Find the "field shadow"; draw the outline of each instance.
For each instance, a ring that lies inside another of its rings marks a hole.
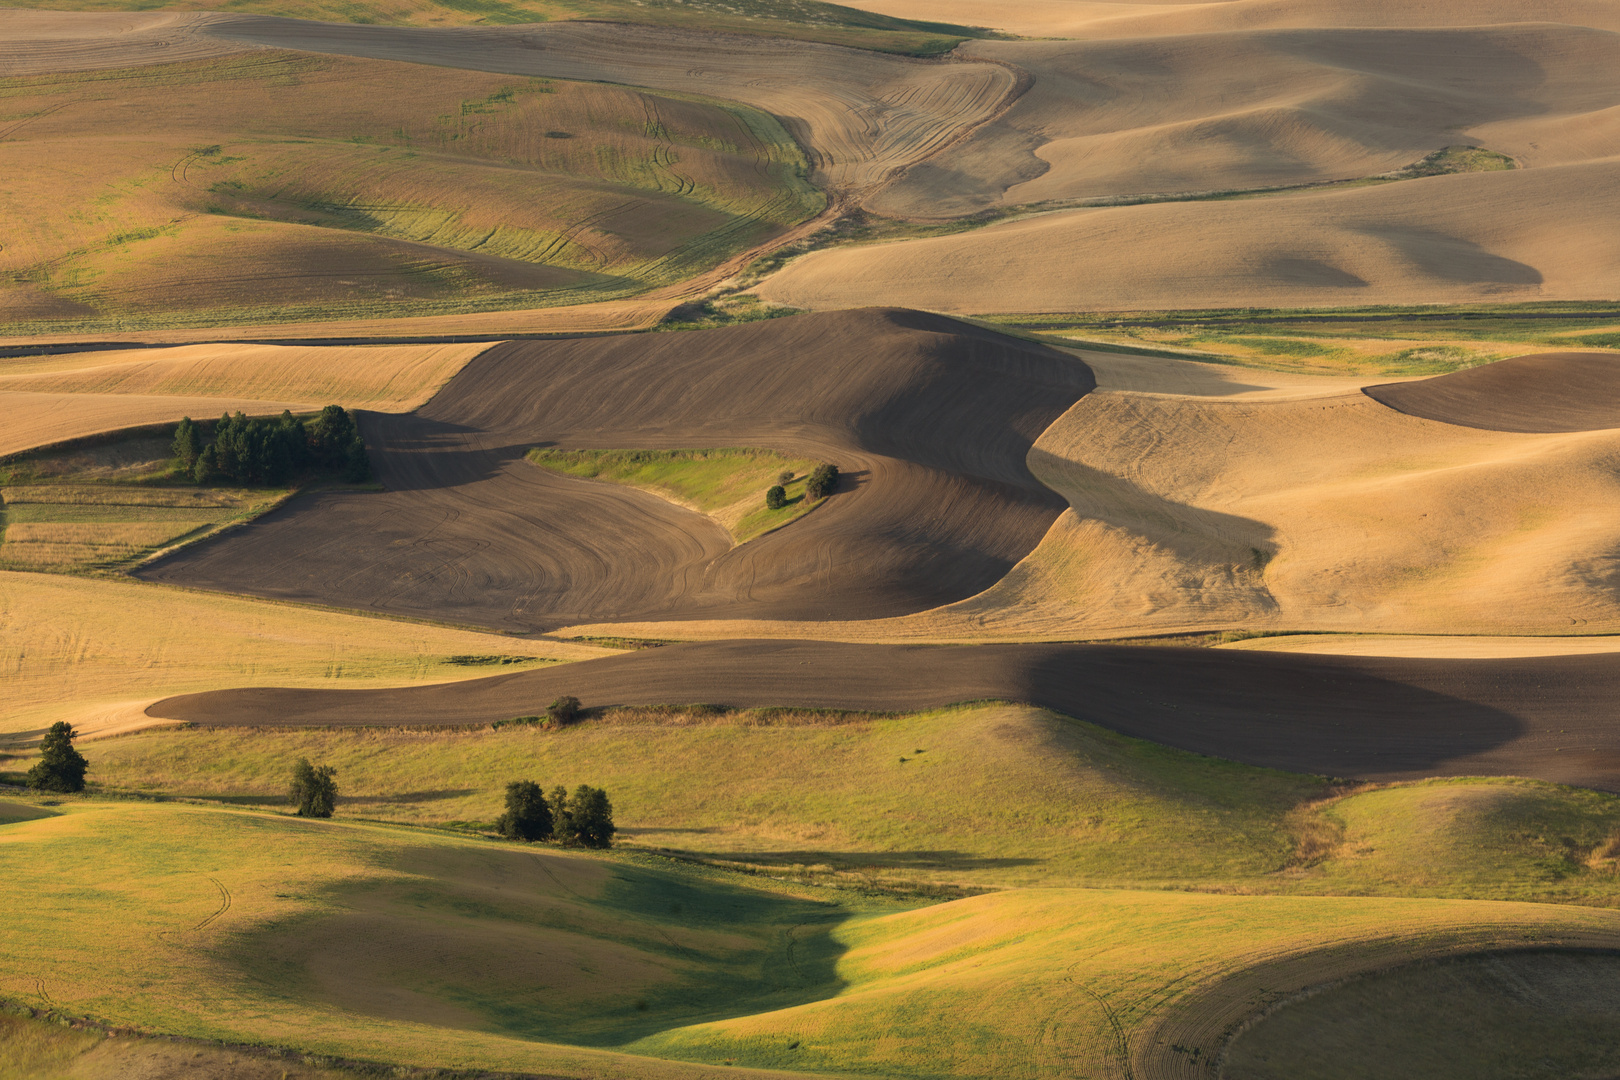
[[[1215,650],[1098,647],[1082,650],[1040,649],[1025,673],[1027,700],[1072,717],[1176,748],[1255,765],[1333,777],[1375,779],[1440,775],[1450,771],[1479,772],[1482,765],[1456,766],[1519,739],[1530,727],[1523,718],[1487,703],[1443,692],[1458,661],[1421,662]]]
[[[652,867],[574,858],[547,847],[472,846],[403,848],[387,853],[378,867],[403,873],[338,882],[309,897],[318,907],[264,924],[238,937],[230,961],[250,980],[276,996],[292,995],[356,1014],[460,1028],[472,1025],[524,1038],[599,1048],[620,1047],[671,1029],[799,1005],[834,996],[846,986],[835,968],[845,949],[833,932],[856,913],[842,898],[822,899],[724,880],[708,869]]]

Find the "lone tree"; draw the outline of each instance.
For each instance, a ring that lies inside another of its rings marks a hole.
[[[785,485],[794,479],[795,473],[791,470],[782,470],[777,477],[777,483],[781,485]]]
[[[581,703],[577,697],[566,695],[558,698],[547,708],[547,717],[554,725],[565,726],[578,720],[582,709]]]
[[[28,787],[38,790],[63,793],[83,791],[88,762],[71,744],[76,734],[68,722],[56,722],[44,737],[42,744],[42,759],[25,774]]]
[[[785,488],[780,484],[768,488],[766,495],[766,507],[771,510],[778,510],[784,508],[787,504],[787,497]]]
[[[532,781],[523,780],[509,782],[506,788],[506,812],[497,820],[497,830],[504,838],[534,842],[550,839],[554,834],[553,815],[540,786]]]
[[[558,834],[564,843],[593,848],[609,848],[616,830],[612,816],[612,807],[605,790],[581,784],[568,799],[563,817],[564,828],[558,829]]]
[[[837,486],[839,474],[836,466],[829,463],[818,466],[811,474],[806,482],[805,494],[807,499],[814,500],[823,498],[831,494]]]
[[[327,818],[333,816],[337,795],[337,788],[334,780],[336,769],[329,766],[313,766],[307,758],[301,758],[295,767],[289,794],[290,802],[295,805],[297,816]]]

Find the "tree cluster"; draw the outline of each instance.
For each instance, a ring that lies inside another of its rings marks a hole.
[[[340,472],[350,482],[365,481],[371,472],[363,441],[351,414],[339,405],[329,405],[315,418],[305,423],[285,410],[279,419],[249,418],[242,413],[222,416],[209,432],[188,417],[177,426],[173,449],[178,462],[200,483],[218,481],[279,486],[309,468]]]
[[[85,776],[88,766],[86,759],[71,745],[76,733],[68,722],[56,722],[42,740],[42,758],[26,774],[26,784],[35,790],[63,793],[81,792],[85,786]]]
[[[831,495],[837,486],[839,475],[837,466],[827,463],[819,466],[812,472],[806,481],[805,496],[807,500],[817,500]]]
[[[615,831],[612,815],[612,806],[605,789],[580,784],[571,795],[562,785],[554,788],[548,797],[537,783],[529,780],[509,782],[506,791],[506,812],[497,820],[497,830],[503,837],[531,842],[555,839],[565,845],[593,848],[609,848]]]
[[[329,766],[315,766],[306,758],[301,758],[295,766],[288,799],[296,808],[297,816],[330,818],[335,810],[337,791],[335,780],[336,769]]]

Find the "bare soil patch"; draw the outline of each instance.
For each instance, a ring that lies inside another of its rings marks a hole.
[[[563,693],[578,695],[586,706],[699,702],[737,707],[782,706],[914,711],[967,700],[1005,699],[1036,704],[1137,737],[1251,764],[1340,777],[1387,780],[1443,775],[1520,775],[1613,790],[1620,786],[1620,668],[1604,655],[1464,660],[1308,656],[1193,649],[1066,645],[1000,645],[933,647],[773,641],[735,641],[668,646],[579,664],[443,686],[371,691],[247,689],[195,694],[159,702],[147,711],[154,717],[220,726],[400,726],[486,723],[527,712]]]
[[[937,316],[877,309],[784,319],[710,331],[568,341],[508,343],[475,359],[426,406],[406,418],[367,414],[362,424],[386,493],[326,494],[299,499],[240,531],[143,570],[153,580],[524,630],[629,618],[871,618],[907,613],[963,598],[988,587],[1037,544],[1065,504],[1030,473],[1024,457],[1045,428],[1094,384],[1086,365],[1066,354]],[[578,449],[680,449],[742,444],[839,465],[841,489],[810,516],[738,548],[718,523],[651,494],[549,474],[522,459],[534,445]]]
[[[1601,353],[1545,353],[1509,359],[1424,380],[1364,387],[1367,396],[1402,413],[1461,426],[1496,431],[1527,433],[1558,433],[1620,428],[1620,355]]]

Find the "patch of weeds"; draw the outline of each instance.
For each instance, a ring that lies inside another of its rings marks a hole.
[[[704,329],[780,318],[801,313],[799,309],[768,304],[753,295],[735,295],[680,305],[669,313],[657,329],[666,330],[683,330]]]
[[[450,665],[467,667],[478,666],[500,666],[540,662],[545,658],[521,655],[497,654],[487,655],[459,654],[446,657],[443,662]]]

